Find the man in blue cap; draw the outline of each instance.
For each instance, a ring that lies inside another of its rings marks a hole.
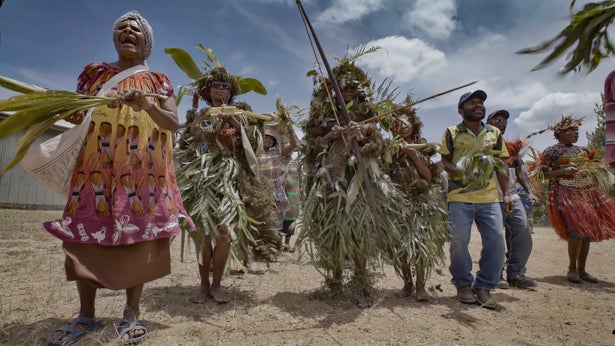
[[[463,172],[456,167],[462,157],[469,158],[485,151],[496,152],[496,156],[503,158],[509,156],[501,134],[497,128],[484,124],[485,112],[484,102],[488,96],[482,89],[462,94],[458,103],[458,112],[464,120],[457,125],[448,127],[443,136],[440,151],[444,168],[448,174],[448,205],[449,219],[452,225],[450,251],[451,264],[449,270],[452,276],[452,283],[457,287],[457,297],[460,302],[468,304],[479,303],[483,308],[494,309],[498,306],[489,291],[496,288],[504,259],[505,247],[502,212],[500,207],[497,184],[501,187],[505,212],[512,212],[513,205],[508,189],[506,170],[495,169],[490,177],[485,177],[489,182],[486,187],[464,191]],[[475,278],[472,273],[472,259],[468,248],[473,221],[475,222],[482,239],[482,248],[478,271]]]

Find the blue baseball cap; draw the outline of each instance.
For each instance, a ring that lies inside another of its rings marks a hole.
[[[502,110],[497,110],[488,115],[487,119],[487,123],[488,122],[493,118],[498,115],[502,115],[505,119],[509,119],[510,113],[506,110],[500,109]]]
[[[461,108],[462,104],[472,97],[479,97],[482,101],[486,101],[487,95],[484,91],[480,90],[475,90],[477,91],[471,91],[464,94],[460,97],[458,104],[458,108]]]

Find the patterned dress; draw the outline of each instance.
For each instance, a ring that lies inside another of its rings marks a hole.
[[[276,206],[276,217],[275,224],[276,230],[281,230],[282,226],[283,218],[285,211],[288,207],[288,201],[285,192],[285,176],[281,168],[281,152],[278,144],[275,145],[267,150],[258,157],[259,169],[260,173],[269,180],[273,189],[273,196]]]
[[[135,112],[129,107],[124,105],[114,109],[103,106],[93,110],[88,132],[73,171],[68,200],[61,220],[44,223],[46,230],[64,242],[64,247],[67,252],[67,272],[69,279],[83,279],[83,275],[95,285],[117,289],[134,286],[134,280],[125,280],[120,276],[106,280],[108,267],[100,260],[85,257],[104,256],[106,249],[115,247],[125,249],[126,258],[115,253],[109,256],[118,260],[118,267],[125,260],[131,261],[130,272],[152,272],[140,278],[136,284],[155,279],[170,272],[170,264],[165,264],[162,271],[147,269],[152,264],[137,259],[144,254],[150,255],[147,243],[159,241],[155,251],[162,250],[165,254],[160,263],[167,263],[169,239],[178,234],[180,218],[185,218],[192,229],[192,221],[186,215],[173,170],[173,133],[158,126],[145,111]],[[113,88],[119,92],[134,89],[173,97],[173,87],[165,75],[146,70],[135,73],[121,81]],[[105,63],[94,62],[86,66],[79,77],[77,92],[94,96],[105,82],[122,71]],[[130,246],[139,245],[146,252],[132,251]],[[75,265],[76,273],[68,270]],[[87,274],[78,274],[82,268]],[[139,263],[143,263],[145,267],[140,269]]]
[[[572,177],[559,177],[550,179],[547,210],[550,222],[559,237],[565,240],[581,240],[598,241],[605,240],[615,237],[615,201],[601,190],[598,186],[596,177],[589,169],[581,169]],[[592,159],[589,150],[583,147],[573,146],[568,150],[564,150],[562,145],[556,145],[546,148],[543,153],[544,166],[548,170],[554,170],[573,165],[582,167],[583,163],[590,163]]]
[[[301,178],[300,163],[296,160],[291,159],[281,167],[286,177],[285,191],[288,202],[288,207],[284,212],[284,221],[295,221],[299,216],[301,205],[300,193],[301,189]]]

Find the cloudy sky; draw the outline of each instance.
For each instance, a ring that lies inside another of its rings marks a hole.
[[[380,46],[380,50],[359,60],[357,64],[365,69],[375,82],[389,77],[403,94],[411,93],[417,100],[469,82],[478,81],[473,87],[418,104],[418,114],[424,123],[423,134],[430,142],[439,142],[445,128],[460,121],[456,106],[458,98],[465,91],[482,88],[488,94],[487,113],[499,109],[508,109],[512,115],[507,135],[511,137],[526,135],[558,121],[563,114],[586,118],[582,133],[595,128],[595,104],[599,103],[605,75],[613,68],[612,60],[605,60],[601,67],[589,75],[558,76],[562,61],[538,72],[529,72],[545,55],[516,55],[515,51],[541,42],[556,35],[567,22],[569,0],[303,0],[303,4],[327,55],[340,57],[358,46]],[[151,69],[166,73],[176,86],[188,83],[188,79],[162,49],[170,47],[183,48],[199,60],[205,56],[195,47],[200,43],[213,50],[223,64],[233,73],[262,80],[268,90],[268,95],[248,94],[239,97],[261,113],[274,111],[276,99],[305,108],[309,106],[312,83],[305,73],[315,67],[315,60],[295,0],[132,0],[79,1],[73,0],[5,0],[0,10],[0,75],[54,89],[74,90],[77,76],[85,65],[92,61],[115,62],[116,56],[112,41],[112,25],[116,18],[131,9],[137,9],[154,28],[155,44],[154,51],[148,62]],[[555,142],[550,131],[533,138],[533,146],[540,150]],[[179,118],[183,121],[190,101],[186,98],[179,107]],[[13,95],[0,88],[0,99]],[[586,143],[586,138],[582,134],[579,143]],[[577,0],[577,7],[586,2]]]

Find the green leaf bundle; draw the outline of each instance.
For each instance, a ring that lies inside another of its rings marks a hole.
[[[89,96],[74,92],[44,89],[34,85],[13,80],[0,75],[0,86],[15,91],[23,93],[0,101],[0,112],[12,113],[9,117],[0,122],[0,139],[22,132],[25,132],[18,141],[19,149],[17,153],[3,169],[3,174],[19,163],[33,143],[57,122],[66,118],[75,113],[88,110],[90,108],[103,105],[107,105],[116,101],[116,98]]]

